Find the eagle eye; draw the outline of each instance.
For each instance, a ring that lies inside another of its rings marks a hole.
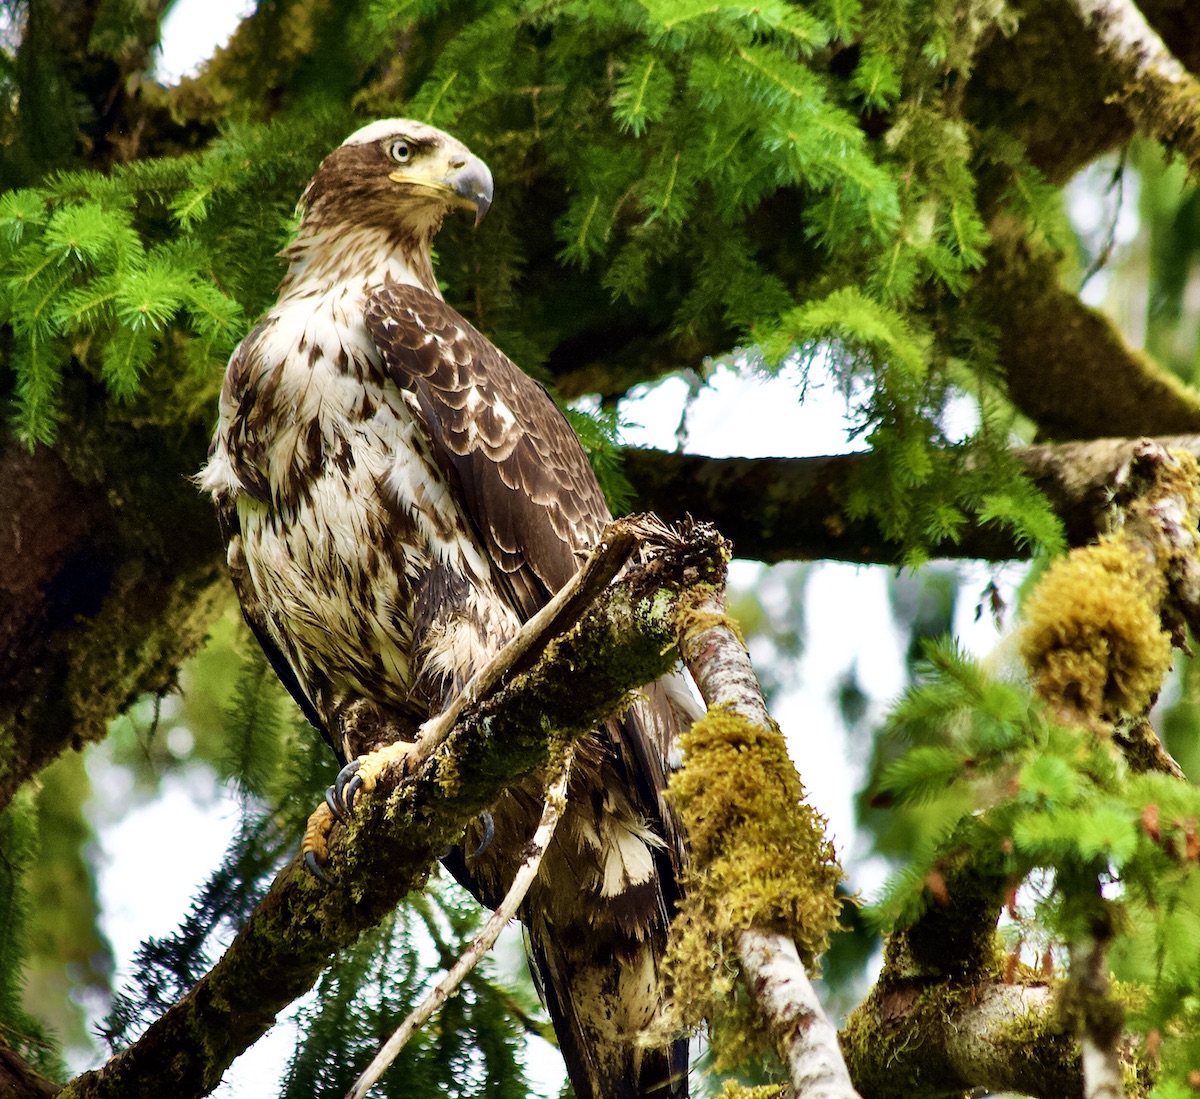
[[[388,154],[390,158],[399,163],[407,163],[411,158],[414,151],[412,144],[406,139],[401,138],[393,141],[388,148]]]

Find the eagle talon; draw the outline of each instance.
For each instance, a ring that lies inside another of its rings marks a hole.
[[[333,785],[326,789],[325,799],[325,803],[334,817],[343,823],[346,823],[346,816],[336,794]]]
[[[323,883],[329,884],[329,880],[322,868],[314,851],[307,851],[304,856],[304,862],[307,869],[313,876]]]
[[[495,833],[494,819],[490,812],[484,811],[479,818],[483,826],[484,834],[476,849],[465,857],[470,860],[477,858],[487,851],[493,841]]]
[[[363,780],[358,774],[354,774],[347,783],[343,792],[345,806],[347,813],[353,812],[354,803],[358,793],[364,786]]]
[[[331,800],[331,807],[338,818],[345,821],[353,809],[354,798],[363,783],[357,774],[362,762],[360,758],[351,761],[341,769],[327,794],[327,800]]]
[[[322,867],[328,857],[329,852],[328,841],[335,819],[332,807],[328,802],[322,802],[312,813],[307,822],[301,848],[304,863],[308,871],[319,880],[325,883],[329,880],[324,873]]]

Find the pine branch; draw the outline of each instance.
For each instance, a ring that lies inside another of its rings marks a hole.
[[[628,698],[628,692],[668,671],[675,658],[675,615],[687,586],[712,582],[724,569],[724,547],[713,531],[699,527],[624,575],[567,631],[552,641],[530,671],[515,676],[465,712],[432,758],[403,785],[383,779],[371,797],[360,800],[349,829],[334,829],[330,867],[333,886],[323,887],[305,871],[299,857],[280,873],[268,894],[215,967],[136,1042],[101,1068],[75,1079],[63,1093],[72,1097],[197,1096],[211,1092],[230,1063],[272,1025],[278,1012],[312,986],[334,951],[347,946],[390,911],[402,896],[421,885],[443,849],[513,781],[550,763],[551,752],[594,728]]]
[[[1185,157],[1193,177],[1200,176],[1200,83],[1177,59],[1149,24],[1134,0],[1071,0],[1080,17],[1095,33],[1104,56],[1116,69],[1122,83],[1121,99],[1142,129]]]

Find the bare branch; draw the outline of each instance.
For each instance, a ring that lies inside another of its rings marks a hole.
[[[796,1095],[809,1099],[861,1099],[852,1083],[839,1047],[837,1032],[828,1019],[792,941],[781,934],[754,929],[742,933],[739,939],[739,958],[745,976],[764,1014],[777,1032],[791,1035],[780,1044],[785,1052],[789,1076]]]

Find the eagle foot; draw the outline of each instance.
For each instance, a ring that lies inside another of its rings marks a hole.
[[[328,798],[308,818],[301,848],[306,868],[314,877],[323,882],[329,882],[321,867],[328,859],[328,837],[336,818]]]
[[[335,822],[347,823],[359,792],[370,794],[385,771],[398,767],[401,776],[407,773],[409,755],[416,746],[411,742],[397,741],[351,761],[340,770],[333,784],[327,789],[324,802],[309,816],[301,848],[306,867],[315,877],[324,882],[329,881],[321,868],[328,862],[329,848],[329,836]],[[480,849],[480,854],[490,840],[491,829],[485,829],[485,842]]]

